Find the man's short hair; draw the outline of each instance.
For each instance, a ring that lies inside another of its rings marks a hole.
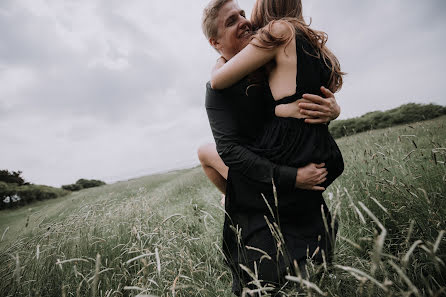
[[[202,23],[202,29],[205,36],[208,41],[211,38],[216,38],[218,35],[218,25],[216,21],[218,14],[220,10],[226,3],[230,1],[235,1],[233,0],[211,0],[204,10],[203,12]]]

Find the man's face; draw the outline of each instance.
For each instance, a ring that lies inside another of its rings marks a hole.
[[[228,1],[220,10],[217,18],[218,32],[217,38],[211,38],[210,41],[211,45],[215,47],[226,59],[230,59],[248,44],[251,33],[251,23],[245,18],[245,13],[238,5],[235,1]]]

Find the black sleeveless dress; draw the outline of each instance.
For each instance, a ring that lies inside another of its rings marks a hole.
[[[250,146],[250,150],[265,158],[279,165],[285,165],[297,168],[302,167],[310,163],[325,163],[328,172],[327,179],[321,186],[327,187],[344,171],[344,164],[342,155],[326,124],[311,124],[305,123],[303,119],[276,117],[274,114],[274,108],[271,108],[272,115],[269,122],[264,126],[264,130],[259,134],[259,138]],[[315,51],[307,40],[296,34],[297,71],[296,86],[296,93],[292,95],[276,101],[271,97],[273,101],[273,107],[282,104],[290,103],[302,98],[305,93],[323,96],[320,90],[320,86],[327,86],[330,78],[330,70],[321,58],[317,58]]]
[[[295,189],[291,192],[283,192],[278,188],[278,205],[276,205],[271,185],[262,184],[251,180],[241,173],[229,168],[225,207],[226,213],[223,231],[223,251],[233,276],[233,292],[239,296],[244,286],[250,287],[249,283],[252,279],[240,267],[240,263],[253,271],[257,271],[260,279],[279,288],[285,281],[285,276],[292,269],[294,261],[302,265],[308,256],[318,263],[323,262],[323,253],[329,263],[333,254],[333,248],[338,226],[332,218],[321,191]],[[273,110],[276,105],[289,103],[299,99],[305,93],[322,95],[319,86],[327,86],[331,70],[319,59],[314,56],[314,50],[306,40],[296,34],[296,48],[298,65],[296,94],[277,101],[269,94],[271,102],[269,119],[254,141],[245,145],[252,151],[274,163],[299,168],[311,163],[325,163],[328,171],[327,180],[321,186],[327,187],[342,173],[344,166],[342,155],[326,124],[307,124],[301,119],[276,117]],[[285,248],[279,251],[277,242],[266,220],[277,223],[280,227]],[[272,257],[268,260],[264,259],[260,249]],[[276,216],[270,215],[270,205]],[[269,207],[265,206],[264,200],[268,201]],[[325,216],[325,222],[321,215],[322,211]],[[254,197],[258,199],[246,199]]]

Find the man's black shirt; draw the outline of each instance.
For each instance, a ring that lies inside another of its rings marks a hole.
[[[262,131],[262,127],[271,115],[271,104],[268,100],[268,96],[263,95],[270,89],[261,86],[250,88],[250,95],[247,97],[246,90],[248,83],[245,79],[241,82],[225,90],[213,90],[208,82],[206,86],[206,100],[205,104],[209,121],[219,155],[227,166],[255,182],[270,184],[272,177],[277,187],[286,192],[293,190],[296,182],[297,168],[276,165],[268,160],[257,155],[246,148],[246,144],[253,142],[257,134]],[[259,88],[256,92],[255,88]]]

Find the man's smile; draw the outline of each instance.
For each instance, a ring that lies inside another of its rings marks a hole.
[[[245,38],[250,35],[251,35],[251,29],[249,25],[244,24],[244,26],[243,24],[239,30],[239,33],[237,37],[238,38],[240,39]]]

